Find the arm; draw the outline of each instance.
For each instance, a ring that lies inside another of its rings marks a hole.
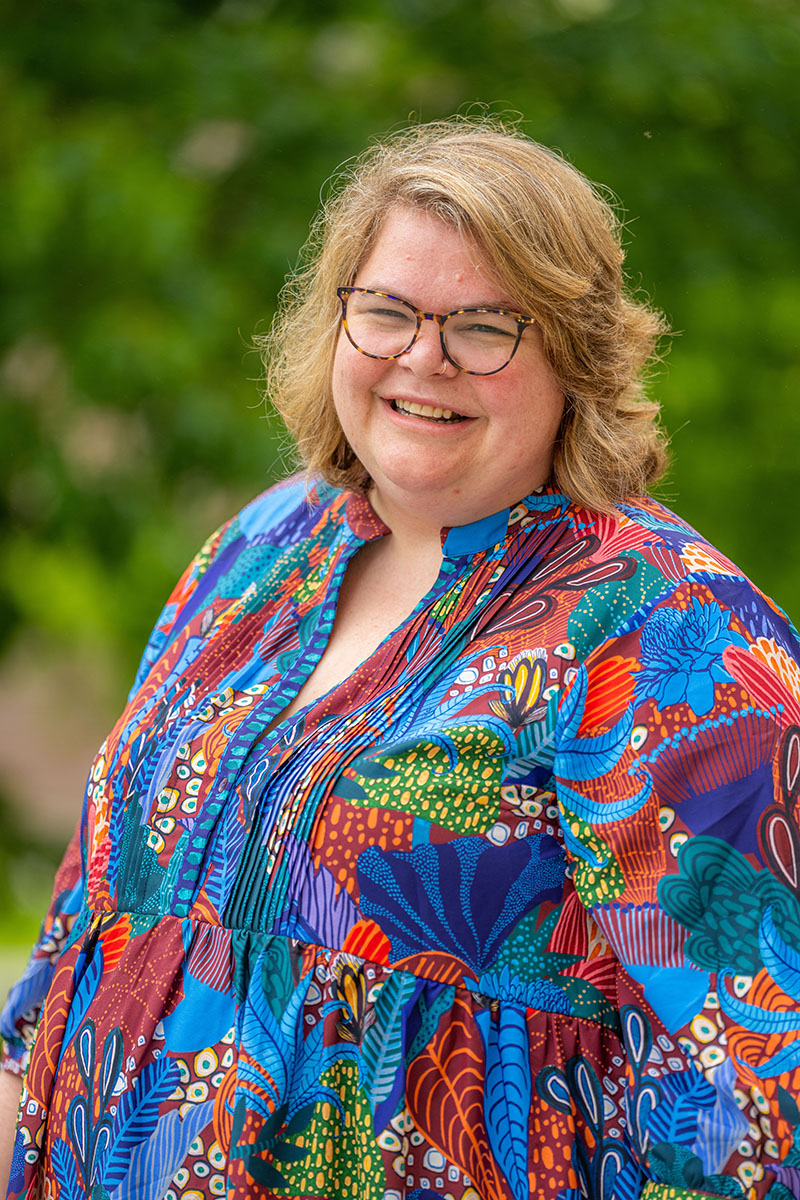
[[[71,930],[85,900],[87,851],[86,841],[87,823],[82,817],[57,872],[50,905],[23,974],[11,990],[0,1017],[0,1039],[2,1046],[0,1065],[0,1195],[5,1197],[12,1158],[15,1127],[24,1077],[39,1015],[52,981],[58,959],[69,941]],[[187,569],[173,592],[151,638],[139,669],[135,689],[143,683],[159,647],[175,635],[175,629],[224,535],[223,529],[209,540]],[[92,799],[91,779],[86,798]],[[90,803],[84,813],[91,813]]]
[[[16,1120],[22,1088],[22,1078],[2,1069],[0,1073],[0,1195],[5,1195],[8,1183],[13,1149]]]
[[[790,624],[743,579],[706,577],[709,582],[680,584],[649,611],[640,613],[590,656],[562,705],[559,721],[558,793],[578,894],[623,967],[617,991],[624,1036],[626,1018],[634,1023],[646,1045],[675,1047],[659,1068],[637,1062],[636,1037],[629,1040],[624,1082],[632,1108],[631,1137],[659,1197],[671,1186],[681,1191],[759,1197],[777,1183],[770,1200],[786,1200],[796,1190],[800,1091],[800,891],[792,863],[800,860],[796,805],[800,788],[800,648]],[[647,1087],[647,1103],[636,1105]]]
[[[26,1069],[29,1051],[39,1013],[53,976],[57,960],[65,946],[82,901],[84,880],[79,826],[69,844],[56,874],[50,904],[23,974],[11,990],[0,1018],[0,1037],[2,1041],[2,1056],[0,1066],[4,1072],[21,1077]]]
[[[227,616],[249,580],[241,581],[244,568],[255,574],[272,548],[263,549],[257,538],[273,524],[282,525],[298,511],[300,521],[306,516],[301,485],[288,483],[256,500],[209,538],[176,585],[156,625],[142,659],[128,705],[100,751],[97,763],[110,761],[119,742],[130,734],[128,728],[149,707],[163,702],[172,678],[188,672],[216,619]],[[53,900],[25,972],[11,992],[0,1021],[0,1033],[5,1041],[1,1066],[12,1075],[23,1077],[35,1034],[37,1020],[52,983],[60,955],[79,931],[74,922],[107,895],[110,799],[103,770],[91,771],[81,823],[57,876]],[[19,1086],[11,1079],[2,1081],[6,1102],[3,1110],[9,1133],[16,1115]],[[47,1050],[38,1056],[35,1046],[29,1079],[33,1090],[37,1067],[47,1060]],[[12,1153],[0,1124],[0,1153]],[[26,1186],[20,1161],[13,1169],[23,1191]],[[247,552],[253,540],[257,546],[243,567],[239,556]]]

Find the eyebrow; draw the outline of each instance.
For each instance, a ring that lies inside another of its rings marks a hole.
[[[447,310],[453,312],[463,309],[467,310],[476,309],[486,309],[490,311],[522,312],[514,303],[493,299],[488,301],[478,301],[463,305],[459,305],[456,309]],[[379,283],[371,283],[369,284],[354,284],[353,286],[366,288],[370,290],[379,291],[403,301],[418,310],[418,305],[392,287]],[[430,311],[420,309],[418,311]]]

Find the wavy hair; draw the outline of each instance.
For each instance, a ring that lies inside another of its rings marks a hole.
[[[341,324],[336,285],[352,283],[378,237],[388,213],[399,204],[426,210],[472,239],[497,282],[521,310],[536,317],[543,337],[544,353],[567,398],[554,450],[551,482],[573,500],[593,510],[608,511],[615,502],[647,491],[663,474],[668,463],[664,435],[658,424],[658,405],[645,397],[643,373],[667,327],[661,314],[629,294],[624,279],[620,224],[611,206],[592,183],[561,156],[493,118],[462,117],[415,126],[379,141],[342,168],[315,220],[297,266],[284,287],[270,332],[255,339],[265,365],[266,395],[283,418],[309,475],[346,489],[364,487],[368,476],[344,437],[334,406],[331,385],[333,360]]]

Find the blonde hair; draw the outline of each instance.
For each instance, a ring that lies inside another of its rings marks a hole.
[[[416,126],[379,141],[342,170],[315,221],[297,267],[284,288],[271,331],[255,340],[264,357],[267,396],[285,421],[309,475],[345,489],[363,487],[367,474],[344,437],[333,405],[331,378],[341,314],[336,285],[352,283],[361,264],[369,255],[388,213],[397,206],[411,206],[431,213],[473,239],[495,279],[523,311],[537,318],[543,338],[544,352],[566,395],[565,411],[554,449],[552,482],[571,499],[596,511],[608,511],[615,501],[647,491],[668,466],[664,436],[658,424],[658,405],[644,398],[642,373],[667,325],[659,313],[626,294],[619,223],[612,208],[592,183],[557,153],[493,119],[463,117]]]

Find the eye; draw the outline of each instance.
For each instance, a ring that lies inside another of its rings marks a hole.
[[[510,337],[515,336],[515,331],[502,328],[485,321],[482,322],[474,321],[464,328],[463,332],[473,335],[482,335],[502,337]]]
[[[398,328],[412,327],[416,324],[414,316],[409,310],[378,297],[364,297],[359,304],[351,304],[348,314],[349,320],[365,323],[375,327],[379,326],[385,328],[391,327]]]
[[[481,342],[515,340],[517,336],[517,324],[514,318],[498,313],[474,310],[460,313],[448,319],[447,332],[458,337]]]
[[[359,314],[360,317],[368,317],[372,320],[385,320],[385,322],[394,322],[400,324],[406,322],[410,324],[414,324],[414,319],[409,312],[405,312],[400,308],[392,308],[374,304],[362,310]]]

